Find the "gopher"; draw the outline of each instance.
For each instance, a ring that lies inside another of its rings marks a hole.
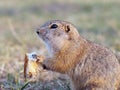
[[[45,23],[45,24],[38,28],[37,28],[36,32],[41,39],[43,40],[50,54],[50,57],[46,58],[43,62],[43,66],[45,69],[55,71],[63,74],[67,74],[70,78],[72,83],[72,89],[75,90],[120,90],[120,66],[118,61],[116,57],[113,52],[109,49],[100,45],[85,39],[80,35],[75,27],[75,26],[68,22],[59,20],[52,20]]]

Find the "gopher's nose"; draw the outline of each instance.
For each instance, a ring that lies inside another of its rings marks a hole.
[[[46,32],[46,30],[44,29],[40,29],[36,30],[36,33],[39,34],[45,34]]]
[[[39,31],[36,31],[37,34],[39,34]]]

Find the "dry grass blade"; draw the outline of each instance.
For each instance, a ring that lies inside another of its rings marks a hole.
[[[9,18],[8,23],[9,27],[11,32],[15,39],[15,41],[16,39],[18,43],[22,45],[23,43],[16,32],[15,33],[15,29],[12,23],[12,20],[10,19]]]

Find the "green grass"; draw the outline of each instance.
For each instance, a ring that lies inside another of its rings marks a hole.
[[[23,70],[24,54],[28,52],[32,52],[35,51],[40,54],[47,54],[45,47],[40,41],[37,36],[34,29],[48,20],[55,19],[59,19],[68,21],[74,24],[78,29],[81,35],[88,39],[101,44],[105,46],[109,47],[113,50],[120,51],[120,11],[119,13],[120,6],[120,2],[117,0],[110,0],[106,3],[105,0],[91,0],[87,1],[83,0],[68,0],[70,1],[61,0],[55,1],[57,0],[49,0],[45,1],[35,0],[23,0],[25,1],[17,0],[1,0],[0,3],[0,57],[0,88],[3,90],[19,90],[22,88],[29,89],[33,89],[37,90],[38,88],[41,90],[52,90],[53,88],[56,90],[70,90],[69,87],[69,83],[65,80],[56,79],[48,82],[49,81],[42,81],[34,83],[26,83],[23,79]],[[55,85],[50,85],[53,84]]]

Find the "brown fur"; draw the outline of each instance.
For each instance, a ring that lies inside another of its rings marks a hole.
[[[120,66],[118,60],[117,60],[115,55],[108,49],[102,46],[89,41],[80,36],[75,27],[71,24],[67,22],[58,20],[54,20],[46,23],[37,30],[38,35],[39,35],[47,45],[50,50],[51,56],[50,58],[46,58],[46,60],[44,60],[43,65],[45,65],[47,69],[62,73],[67,74],[71,79],[73,87],[74,90],[119,90],[120,80]],[[57,24],[59,26],[56,28],[51,28],[51,24],[52,26],[53,24]],[[66,30],[69,29],[70,29],[70,31]]]
[[[26,80],[27,74],[27,68],[26,70],[28,63],[28,59],[26,54],[25,53],[24,64],[24,77]]]

